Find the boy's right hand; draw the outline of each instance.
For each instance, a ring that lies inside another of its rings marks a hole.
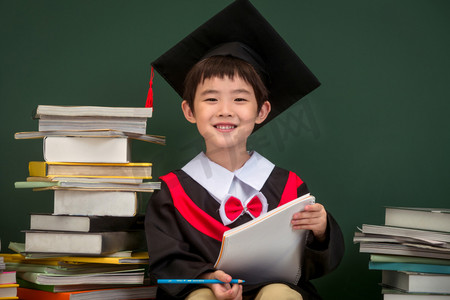
[[[218,300],[242,300],[242,291],[243,289],[241,284],[233,284],[228,283],[224,284],[206,284],[212,291]],[[221,270],[218,270],[214,272],[206,273],[200,276],[201,279],[215,279],[219,280],[223,282],[230,282],[232,279],[232,277]]]

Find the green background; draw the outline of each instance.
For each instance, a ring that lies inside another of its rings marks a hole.
[[[368,254],[359,253],[359,247],[352,242],[353,234],[362,223],[383,224],[385,205],[432,207],[448,207],[450,190],[449,186],[450,41],[450,3],[446,0],[403,0],[285,1],[253,0],[254,4],[320,79],[322,86],[252,136],[249,148],[257,150],[279,166],[295,171],[307,182],[312,192],[338,220],[345,235],[346,254],[339,268],[331,274],[314,282],[325,299],[381,299],[379,286],[380,272],[367,270]],[[39,104],[66,105],[144,106],[152,61],[231,1],[186,0],[168,1],[16,1],[0,1],[0,20],[1,180],[0,235],[3,252],[10,241],[23,242],[24,234],[20,231],[29,228],[29,212],[52,212],[52,192],[36,192],[13,189],[14,181],[26,180],[28,161],[42,159],[42,140],[14,140],[14,132],[37,130],[38,122],[31,119],[31,113]],[[149,161],[154,163],[154,178],[182,165],[203,149],[201,140],[193,126],[183,119],[180,108],[180,98],[157,73],[154,80],[154,117],[149,120],[147,133],[167,136],[166,147],[134,141],[133,161]]]

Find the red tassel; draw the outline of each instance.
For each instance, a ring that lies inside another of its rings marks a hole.
[[[152,89],[154,73],[153,67],[151,67],[151,74],[149,84],[149,88],[146,101],[145,107],[153,107],[153,87]]]

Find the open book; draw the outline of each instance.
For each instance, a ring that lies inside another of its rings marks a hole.
[[[221,249],[215,267],[224,271],[229,274],[235,279],[243,279],[249,284],[278,280],[296,284],[300,278],[302,257],[306,240],[307,230],[293,230],[291,226],[291,220],[294,213],[304,210],[304,206],[315,203],[315,198],[309,194],[307,194],[270,211],[264,215],[224,233]]]

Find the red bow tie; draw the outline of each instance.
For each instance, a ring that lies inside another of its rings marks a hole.
[[[226,217],[232,222],[233,222],[241,215],[246,212],[250,214],[254,218],[260,216],[263,208],[263,204],[258,196],[254,196],[247,204],[244,208],[239,199],[235,197],[231,196],[226,201],[224,205]]]

